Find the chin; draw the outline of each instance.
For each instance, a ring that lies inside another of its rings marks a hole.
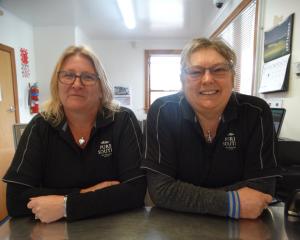
[[[217,107],[214,103],[214,105],[210,104],[205,105],[207,104],[202,104],[198,106],[200,107],[199,108],[203,110],[211,110],[216,108]]]
[[[209,99],[205,99],[199,98],[201,99],[198,99],[197,103],[200,107],[201,106],[209,108],[213,107],[217,105],[217,101],[215,100]]]
[[[78,104],[73,104],[71,105],[65,105],[64,108],[71,111],[82,111],[86,109],[87,109],[86,105]]]
[[[203,110],[211,110],[219,108],[221,104],[219,104],[221,103],[215,100],[209,100],[199,99],[196,103],[198,109]]]

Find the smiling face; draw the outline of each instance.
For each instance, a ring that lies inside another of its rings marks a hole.
[[[65,112],[81,112],[94,113],[98,111],[100,103],[101,95],[100,82],[96,81],[94,85],[84,86],[81,82],[77,76],[73,84],[64,84],[59,81],[58,84],[58,91],[60,100],[63,106]],[[67,57],[66,59],[65,59],[60,70],[61,71],[68,71],[76,73],[76,75],[80,75],[83,73],[88,73],[97,74],[93,65],[90,59],[82,55],[78,54]]]
[[[203,74],[197,74],[197,72],[188,71],[182,75],[183,90],[188,102],[189,102],[196,113],[201,113],[214,112],[220,114],[222,113],[230,97],[233,86],[233,78],[234,76],[232,68],[227,64],[229,64],[224,57],[215,50],[211,48],[204,48],[192,53],[189,60],[188,69],[202,69]],[[210,70],[203,70],[203,68],[210,68]]]

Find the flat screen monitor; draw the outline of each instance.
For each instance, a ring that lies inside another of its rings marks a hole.
[[[281,128],[285,115],[286,109],[282,108],[271,108],[275,130],[277,137],[279,137],[280,132]]]

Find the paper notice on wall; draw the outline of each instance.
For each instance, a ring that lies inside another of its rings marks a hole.
[[[131,94],[130,89],[129,87],[119,86],[115,86],[114,89],[114,99],[119,102],[120,105],[123,106],[127,107],[131,107]]]
[[[260,86],[259,92],[261,93],[268,92],[277,91],[282,89],[284,82],[290,54],[288,54],[284,56],[268,62],[264,63],[262,79]]]

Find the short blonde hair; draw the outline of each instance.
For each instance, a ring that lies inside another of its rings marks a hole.
[[[107,78],[103,67],[100,61],[96,55],[92,51],[86,47],[82,46],[69,46],[63,53],[59,59],[57,63],[53,72],[50,84],[51,97],[44,106],[44,110],[42,114],[45,119],[51,121],[53,125],[57,126],[64,118],[64,112],[63,107],[60,100],[58,92],[58,73],[61,69],[64,62],[68,57],[76,55],[81,55],[89,59],[93,65],[97,74],[99,78],[100,87],[102,92],[102,99],[99,98],[100,104],[99,103],[100,108],[105,107],[113,113],[119,109],[119,107],[113,100],[113,96],[111,88]]]
[[[181,75],[182,75],[184,71],[183,71],[189,64],[191,55],[199,50],[204,49],[213,49],[216,51],[225,58],[232,67],[234,74],[234,71],[236,63],[236,55],[232,49],[222,40],[220,39],[216,39],[212,40],[205,38],[196,38],[187,43],[184,48],[181,54]]]

